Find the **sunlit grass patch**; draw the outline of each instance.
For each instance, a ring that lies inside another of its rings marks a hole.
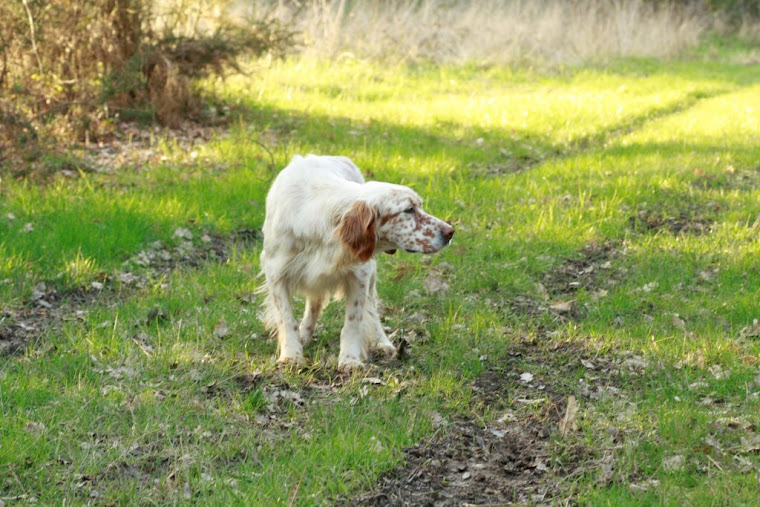
[[[681,146],[710,147],[719,148],[723,146],[730,146],[734,149],[748,149],[756,147],[756,141],[760,126],[758,111],[760,107],[760,88],[756,85],[746,87],[737,92],[703,101],[692,109],[677,115],[661,119],[657,124],[643,131],[634,133],[622,140],[624,144],[666,143],[670,142],[681,143]]]
[[[477,70],[478,78],[474,80],[462,75],[459,67],[385,68],[366,62],[331,63],[318,61],[300,60],[274,64],[258,79],[241,79],[224,92],[230,94],[237,90],[254,90],[257,102],[296,112],[302,103],[308,113],[353,120],[360,129],[349,135],[365,137],[363,130],[374,122],[386,122],[417,127],[473,143],[481,136],[501,138],[507,133],[528,140],[532,138],[557,147],[602,133],[606,129],[624,125],[639,116],[645,117],[673,107],[689,97],[719,93],[731,89],[731,84],[712,76],[700,79],[688,79],[661,73],[620,76],[601,69],[575,70],[549,76],[518,70],[506,73],[503,68]],[[336,79],[343,84],[332,93],[325,93],[326,83]],[[383,98],[373,100],[367,96]]]

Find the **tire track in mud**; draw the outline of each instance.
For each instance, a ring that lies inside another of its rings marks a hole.
[[[574,479],[587,475],[597,475],[597,482],[609,483],[618,478],[613,449],[626,435],[622,433],[601,437],[593,447],[576,433],[575,411],[602,399],[623,405],[631,402],[626,391],[630,378],[641,375],[648,366],[646,360],[634,355],[612,358],[600,356],[594,351],[572,343],[540,344],[534,341],[523,341],[516,344],[506,361],[486,371],[472,381],[473,399],[472,416],[457,416],[450,422],[437,415],[434,434],[404,451],[402,465],[382,475],[370,492],[339,502],[346,505],[383,506],[405,506],[428,505],[442,506],[518,504],[552,504],[571,497]],[[502,414],[499,418],[482,419],[486,407],[492,413]],[[579,369],[585,370],[584,382],[575,378]],[[535,374],[527,374],[526,369],[534,369]]]

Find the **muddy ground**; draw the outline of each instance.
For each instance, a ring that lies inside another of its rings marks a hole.
[[[647,363],[637,357],[604,359],[576,345],[560,344],[546,348],[533,341],[524,341],[516,345],[509,359],[497,368],[492,367],[472,382],[474,396],[471,415],[462,415],[451,421],[439,420],[437,431],[429,438],[403,451],[403,465],[382,475],[370,492],[346,501],[346,505],[385,506],[437,506],[528,504],[551,504],[570,499],[573,479],[586,474],[595,481],[611,482],[615,476],[613,454],[601,444],[590,447],[577,437],[575,408],[609,395],[624,398],[621,376],[640,373]],[[542,373],[532,374],[528,370],[543,364]],[[485,409],[498,417],[480,418]],[[606,444],[613,445],[617,436],[612,436]],[[579,381],[576,372],[586,370]]]

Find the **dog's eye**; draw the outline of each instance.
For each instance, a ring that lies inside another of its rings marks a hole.
[[[410,207],[404,210],[404,213],[414,213],[415,211],[415,210],[414,206],[410,206]]]

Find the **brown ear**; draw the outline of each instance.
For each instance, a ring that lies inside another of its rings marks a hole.
[[[376,239],[375,232],[375,224],[377,219],[378,213],[376,209],[371,207],[362,201],[356,201],[352,207],[344,216],[339,227],[338,233],[342,241],[349,246],[353,253],[363,262],[369,260],[374,252]]]

